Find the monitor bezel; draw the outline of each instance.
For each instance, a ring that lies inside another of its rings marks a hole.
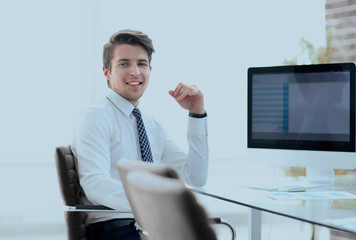
[[[247,114],[247,147],[250,148],[283,149],[302,150],[327,151],[355,152],[355,74],[355,63],[332,63],[330,64],[297,65],[261,67],[251,67],[248,69],[248,73]],[[317,141],[295,140],[257,139],[253,139],[252,136],[252,79],[253,74],[292,73],[330,72],[335,72],[339,71],[350,71],[350,141]]]

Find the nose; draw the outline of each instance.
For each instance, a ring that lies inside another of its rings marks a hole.
[[[133,67],[132,67],[130,75],[133,76],[137,77],[140,76],[140,71],[137,65],[133,65]]]

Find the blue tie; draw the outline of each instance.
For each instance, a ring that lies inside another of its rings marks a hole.
[[[142,119],[140,111],[138,108],[134,108],[134,109],[132,112],[136,119],[137,123],[138,134],[141,151],[142,159],[143,161],[152,162],[153,162],[153,160],[150,146],[149,142]]]

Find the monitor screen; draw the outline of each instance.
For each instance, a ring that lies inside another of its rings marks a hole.
[[[355,152],[355,63],[339,63],[337,64],[326,64],[310,65],[263,67],[253,67],[248,69],[248,148],[262,148],[308,150]]]

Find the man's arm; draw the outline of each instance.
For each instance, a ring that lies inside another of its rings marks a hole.
[[[78,168],[80,183],[89,201],[93,202],[95,204],[103,205],[115,209],[123,211],[130,211],[129,205],[126,199],[124,191],[121,182],[111,177],[110,172],[111,163],[110,160],[110,138],[112,130],[111,127],[110,119],[96,109],[89,109],[84,113],[76,132],[73,144],[74,151],[78,160]]]
[[[189,117],[188,124],[187,136],[189,147],[188,154],[186,154],[182,151],[167,137],[166,138],[162,159],[166,160],[176,166],[177,168],[182,174],[187,183],[193,186],[202,186],[206,183],[208,170],[208,163],[209,155],[206,112],[204,108],[204,94],[194,85],[189,85],[181,83],[180,82],[174,91],[172,89],[169,93],[179,104],[183,108],[189,111],[190,115],[198,114],[198,118],[194,117]]]

